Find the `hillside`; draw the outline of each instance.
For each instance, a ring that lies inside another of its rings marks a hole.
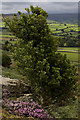
[[[79,47],[78,40],[78,34],[79,36],[78,31],[78,25],[77,24],[63,23],[58,22],[54,21],[48,20],[48,24],[51,31],[52,31],[52,36],[53,34],[56,38],[57,37],[61,38],[61,41],[60,46],[63,47],[65,46],[70,47]]]
[[[62,47],[66,47],[64,46],[69,47],[79,47],[78,40],[78,30],[77,19],[78,15],[76,14],[49,14],[48,19],[48,24],[52,32],[52,36],[53,35],[56,37],[60,37],[62,39],[60,45],[58,46]],[[3,22],[1,23],[0,21],[0,39],[2,39],[4,44],[4,40],[14,39],[15,39],[13,35],[9,32],[8,31],[5,27]],[[8,16],[12,18],[12,14],[6,14],[5,17],[9,17]],[[2,30],[2,36],[1,33],[1,28]],[[76,24],[73,24],[74,23]]]
[[[77,70],[74,66],[78,68],[78,38],[77,40],[78,34],[78,26],[77,24],[67,23],[63,23],[51,20],[46,20],[42,15],[41,18],[28,15],[29,19],[25,19],[26,15],[21,19],[19,24],[18,20],[14,22],[9,25],[12,30],[10,31],[15,32],[14,36],[11,34],[5,26],[4,22],[1,23],[0,31],[2,34],[0,37],[2,40],[2,50],[1,48],[2,54],[2,75],[7,77],[12,78],[11,84],[12,84],[13,78],[19,80],[19,84],[15,83],[17,84],[13,87],[11,86],[6,87],[6,84],[3,88],[3,104],[2,109],[5,110],[12,115],[23,117],[29,117],[30,119],[43,118],[48,118],[47,115],[50,118],[78,118],[78,106],[77,83]],[[60,44],[61,47],[56,47],[57,38],[61,38],[62,40]],[[6,62],[6,66],[4,62],[8,60],[9,62],[8,57],[11,60],[9,65],[7,68],[8,62]],[[28,100],[28,96],[32,95],[31,99],[29,99]],[[25,87],[21,82],[21,80],[24,81],[24,82]],[[18,44],[16,44],[16,40],[19,40]],[[49,29],[47,25],[47,23],[49,25]],[[5,95],[6,92],[9,95]],[[8,58],[4,57],[7,55]],[[48,31],[50,29],[52,32]],[[45,20],[44,22],[43,24],[43,20]],[[36,26],[34,25],[36,22]],[[12,54],[14,54],[14,58],[13,56]],[[12,18],[11,14],[10,17]],[[42,19],[41,21],[39,20]],[[12,26],[10,25],[13,24]],[[74,65],[73,67],[72,64]],[[5,78],[4,81],[5,83]],[[46,117],[43,116],[45,115]]]
[[[48,14],[48,18],[46,19],[50,20],[55,21],[62,23],[67,23],[74,24],[78,24],[78,14],[73,13],[75,14],[71,14],[65,13],[67,14]]]
[[[67,23],[74,24],[78,24],[78,14],[76,13],[71,14],[73,13],[70,14],[70,13],[63,14],[65,13],[62,14],[48,14],[48,18],[47,19],[52,21],[56,21],[62,23]],[[7,16],[12,17],[13,14],[4,14],[6,18]],[[1,17],[1,16],[0,15],[0,17]]]

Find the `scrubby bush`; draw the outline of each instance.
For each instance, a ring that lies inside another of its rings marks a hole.
[[[37,6],[37,7],[30,6],[30,11],[29,9],[25,9],[28,13],[27,15],[23,13],[19,12],[19,17],[15,14],[13,18],[14,19],[7,19],[7,21],[4,17],[4,22],[6,22],[6,24],[11,32],[13,32],[14,35],[19,38],[18,42],[17,43],[17,47],[15,47],[14,54],[14,59],[18,68],[22,73],[23,74],[27,76],[31,83],[31,87],[35,97],[38,96],[42,104],[48,104],[52,102],[49,102],[49,100],[58,99],[56,100],[61,99],[66,100],[72,95],[72,91],[75,88],[77,79],[75,66],[74,68],[66,57],[66,56],[57,53],[56,54],[59,41],[60,40],[58,40],[52,36],[52,34],[48,26],[46,18],[47,18],[48,14],[44,10]]]
[[[2,46],[2,50],[10,51],[9,50],[9,48],[8,50],[7,45],[3,44]]]
[[[3,105],[2,103],[3,109],[4,107],[6,111],[7,109],[8,113],[13,114],[19,116],[27,117],[40,118],[50,118],[50,115],[46,112],[45,111],[42,107],[42,106],[35,102],[31,102],[30,104],[30,102],[26,102],[11,100],[9,99],[10,95],[10,93],[7,89],[3,89],[2,93],[3,91]]]
[[[22,116],[18,116],[11,114],[7,111],[4,109],[6,108],[2,109],[2,114],[1,118],[2,116],[1,120],[20,120],[18,119],[22,120],[25,120],[26,118],[25,118]],[[30,118],[27,118],[28,119],[26,120],[30,120]],[[34,120],[34,119],[33,118],[33,120]]]
[[[9,41],[5,41],[5,44],[2,45],[2,50],[4,50],[8,51],[12,49],[12,45]]]
[[[7,89],[3,89],[2,92],[2,98],[9,98],[10,97],[10,93]]]
[[[43,108],[42,110],[42,107],[36,103],[35,102],[31,103],[24,102],[16,101],[11,101],[9,105],[10,110],[8,111],[11,112],[19,116],[33,117],[36,118],[47,118],[48,115],[47,114],[44,110]]]
[[[4,50],[9,51],[8,47],[7,47],[9,43],[9,41],[5,41],[5,44],[2,45],[2,50]]]
[[[2,54],[2,66],[4,67],[8,67],[9,68],[11,63],[11,59],[7,54],[3,53]]]
[[[5,45],[9,44],[9,43],[8,39],[6,42],[5,40]]]

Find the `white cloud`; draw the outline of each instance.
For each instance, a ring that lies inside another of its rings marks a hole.
[[[79,0],[1,0],[1,2],[79,2]]]
[[[3,2],[79,2],[79,0],[0,0]]]
[[[23,1],[23,3],[19,2],[20,3],[14,2],[8,2],[10,3],[6,2],[4,3],[2,3],[2,12],[7,14],[8,13],[17,13],[17,11],[25,12],[25,8],[29,7],[28,3],[24,3]]]
[[[0,1],[0,14],[2,11],[2,3]]]
[[[2,2],[48,2],[48,0],[2,0]]]
[[[13,12],[18,13],[16,12],[20,10],[21,12],[25,12],[24,8],[25,10],[25,8],[29,8],[30,5],[37,6],[37,5],[41,7],[49,13],[62,13],[62,12],[66,13],[70,13],[71,11],[71,13],[78,12],[78,3],[77,2],[73,3],[75,2],[3,2],[2,5],[2,12],[5,13],[15,13]]]

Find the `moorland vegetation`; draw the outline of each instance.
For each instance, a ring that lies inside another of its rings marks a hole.
[[[47,106],[49,106],[55,103],[56,100],[57,105],[68,105],[68,104],[71,99],[75,99],[75,97],[77,93],[77,80],[78,82],[77,75],[77,70],[75,66],[71,64],[69,59],[67,59],[66,55],[62,55],[61,53],[57,52],[59,44],[60,44],[60,37],[55,37],[52,33],[48,25],[48,23],[46,19],[48,16],[47,12],[45,11],[41,8],[37,6],[37,7],[30,6],[30,10],[29,8],[24,9],[26,10],[28,14],[27,15],[18,11],[18,15],[16,14],[15,13],[12,19],[3,17],[3,21],[5,22],[6,26],[13,35],[16,36],[17,39],[15,43],[12,48],[10,43],[5,43],[8,44],[8,50],[10,49],[12,53],[13,58],[18,71],[24,76],[27,78],[31,86],[31,91],[34,97],[38,102],[40,104],[45,108]],[[52,111],[51,112],[54,114]]]

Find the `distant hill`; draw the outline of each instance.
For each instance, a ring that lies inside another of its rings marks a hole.
[[[65,13],[67,14],[48,14],[48,18],[46,19],[50,20],[55,21],[62,23],[67,23],[78,24],[78,14],[74,13],[75,14],[71,14]]]
[[[75,14],[70,13],[72,14],[68,13],[65,13],[67,14],[48,14],[48,18],[46,19],[50,20],[55,21],[62,23],[67,23],[78,24],[78,14],[74,13]],[[14,14],[4,14],[5,17],[9,16],[10,17]]]

